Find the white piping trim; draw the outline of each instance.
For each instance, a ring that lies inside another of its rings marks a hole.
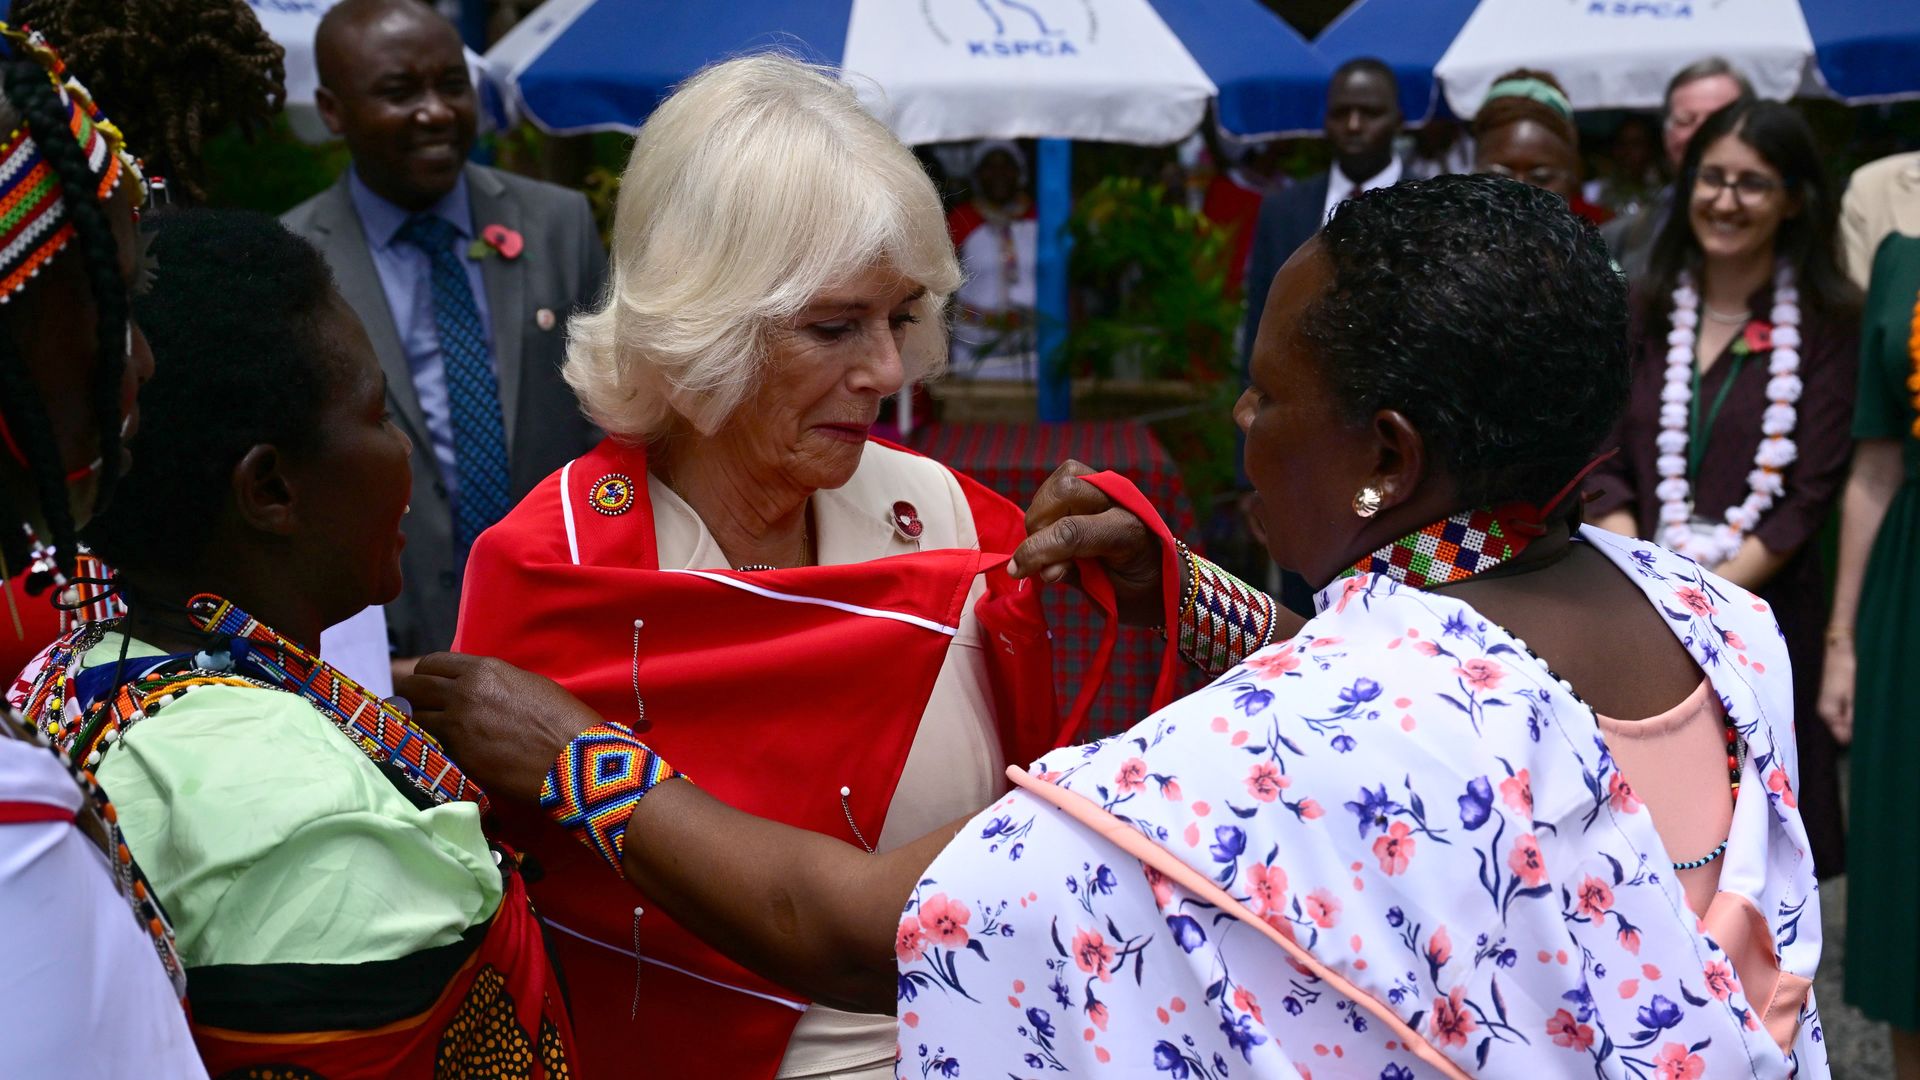
[[[773,591],[723,574],[691,569],[671,569],[662,572],[692,575],[774,600],[825,607],[858,615],[902,622],[952,637],[957,635],[957,628],[909,614],[819,598]]]
[[[580,559],[576,529],[570,494],[570,472],[573,462],[569,461],[561,471],[560,491],[564,524],[572,565],[580,565]]]
[[[808,1009],[808,1005],[774,995],[735,986],[707,977],[666,962],[640,954],[637,958],[643,962],[667,969],[704,983],[783,1006],[803,1013]],[[552,920],[543,918],[542,922],[549,927],[569,936],[627,957],[633,957],[637,954],[632,950],[614,946],[576,931]]]

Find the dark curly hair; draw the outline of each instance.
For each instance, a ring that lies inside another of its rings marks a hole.
[[[19,113],[60,185],[62,205],[77,231],[70,248],[83,260],[93,306],[96,341],[93,406],[100,464],[97,476],[96,504],[107,501],[119,479],[122,379],[127,358],[129,297],[121,271],[119,244],[97,192],[99,183],[70,127],[68,111],[38,59],[0,59],[0,91]],[[75,572],[77,532],[51,417],[14,340],[0,339],[0,414],[22,444],[58,570],[69,577]],[[27,543],[18,523],[27,518],[0,493],[0,555],[11,570],[26,565]],[[16,335],[32,330],[13,326],[10,312],[8,322]],[[74,257],[65,250],[57,258]]]
[[[1550,497],[1587,463],[1625,406],[1629,382],[1626,287],[1594,226],[1575,216],[1557,194],[1489,175],[1448,175],[1380,189],[1342,203],[1318,238],[1333,271],[1329,289],[1303,313],[1301,329],[1349,420],[1362,424],[1382,408],[1403,412],[1420,431],[1435,462],[1451,476],[1465,505],[1493,505],[1516,500],[1537,503]]]
[[[319,417],[332,386],[334,357],[320,332],[321,317],[336,294],[330,270],[319,251],[266,215],[248,211],[196,209],[164,212],[155,217],[154,253],[160,270],[150,291],[136,301],[136,314],[155,355],[155,376],[142,388],[142,426],[133,441],[134,462],[119,497],[89,523],[84,537],[107,562],[134,577],[152,568],[194,565],[228,499],[231,471],[253,445],[269,444],[296,454],[320,444]]]
[[[1712,114],[1691,137],[1681,163],[1673,207],[1652,245],[1642,302],[1648,325],[1661,325],[1668,319],[1672,292],[1683,269],[1700,272],[1700,250],[1689,212],[1694,177],[1708,148],[1729,134],[1737,137],[1780,173],[1788,193],[1801,199],[1799,214],[1781,221],[1775,239],[1775,253],[1793,265],[1804,308],[1833,322],[1857,318],[1861,297],[1840,267],[1837,240],[1839,194],[1822,160],[1813,131],[1799,111],[1784,103],[1742,98]]]
[[[56,45],[70,70],[102,100],[114,104],[112,118],[158,173],[195,202],[205,201],[200,150],[206,140],[232,124],[248,137],[269,123],[285,101],[284,49],[267,35],[247,0],[16,0],[11,9],[12,22],[41,32]]]

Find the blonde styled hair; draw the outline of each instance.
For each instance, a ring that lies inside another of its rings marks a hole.
[[[754,55],[709,66],[686,81],[658,107],[638,134],[618,195],[608,285],[596,309],[573,316],[563,374],[594,422],[615,437],[641,442],[664,433],[676,414],[707,435],[724,423],[756,387],[767,356],[768,332],[834,285],[882,263],[923,288],[901,355],[909,380],[925,378],[945,363],[945,304],[962,279],[937,193],[919,162],[829,70],[778,55]]]

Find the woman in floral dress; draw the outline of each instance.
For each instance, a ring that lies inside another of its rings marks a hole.
[[[1316,618],[1290,627],[1269,601],[1186,552],[1125,482],[1068,465],[1040,496],[1014,572],[1056,582],[1076,559],[1090,592],[1106,580],[1133,619],[1157,622],[1219,680],[1112,739],[1050,753],[1012,776],[1018,789],[972,817],[877,858],[826,837],[760,822],[702,794],[617,722],[604,722],[546,681],[476,657],[432,657],[402,690],[471,770],[579,828],[629,880],[733,958],[821,999],[899,1015],[900,1077],[1111,1076],[1229,1077],[1618,1076],[1827,1076],[1810,983],[1819,952],[1818,898],[1796,800],[1788,663],[1769,610],[1749,593],[1662,549],[1580,525],[1573,491],[1627,397],[1626,297],[1597,234],[1551,194],[1497,177],[1448,175],[1350,199],[1277,277],[1254,351],[1251,387],[1235,408],[1274,559],[1320,586]]]

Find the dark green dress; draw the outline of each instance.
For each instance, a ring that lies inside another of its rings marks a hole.
[[[1920,769],[1920,686],[1914,682],[1915,659],[1920,656],[1920,439],[1913,438],[1914,398],[1906,383],[1915,368],[1909,342],[1920,284],[1920,238],[1895,235],[1883,242],[1875,259],[1864,320],[1854,433],[1858,440],[1896,438],[1903,442],[1904,481],[1893,498],[1875,540],[1862,588],[1856,628],[1857,674],[1852,772],[1845,997],[1870,1017],[1909,1030],[1920,1029],[1920,859],[1914,847],[1916,769]]]

